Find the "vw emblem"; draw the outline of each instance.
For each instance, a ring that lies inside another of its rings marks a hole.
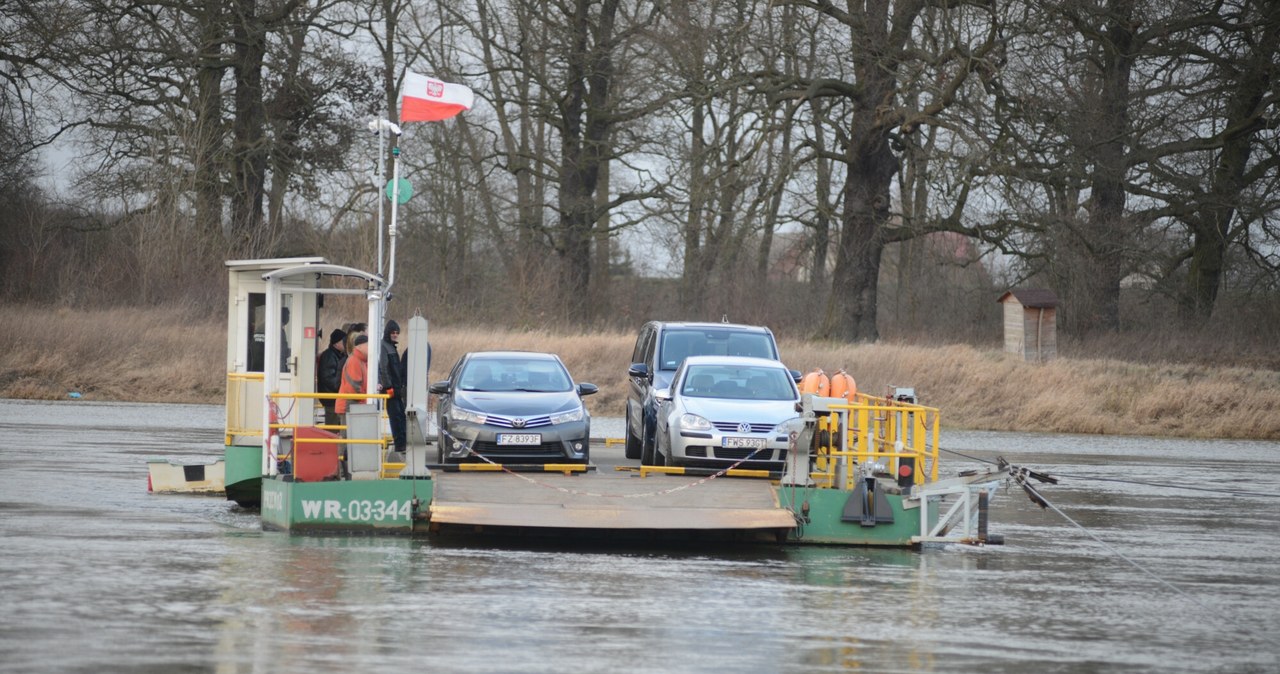
[[[512,420],[512,427],[517,429],[524,428],[526,424],[526,420],[522,418],[516,418]]]
[[[738,433],[747,433],[751,432],[750,424],[746,422],[743,422],[738,425]]]

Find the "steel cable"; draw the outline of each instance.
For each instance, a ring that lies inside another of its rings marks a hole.
[[[709,476],[668,489],[634,494],[608,494],[571,489],[545,483],[511,470],[475,451],[470,443],[462,440],[442,429],[440,433],[447,436],[465,447],[469,454],[491,465],[497,466],[504,472],[535,485],[568,494],[591,497],[606,498],[645,498],[670,494],[703,484],[722,476],[729,471],[750,460],[761,450],[757,449],[742,459],[727,467]]]
[[[1025,474],[1016,474],[1015,478],[1023,489],[1027,491],[1035,502],[1052,510],[1112,554],[1123,560],[1134,568],[1208,612],[1214,613],[1227,620],[1233,622],[1231,617],[1202,602],[1194,596],[1154,573],[1109,544],[1072,518],[1051,502],[1046,499],[1034,487],[1027,483]],[[1248,634],[1272,645],[1280,646],[1280,641],[1268,636],[1236,624],[1236,629],[1243,633]]]
[[[1067,473],[1062,473],[1055,471],[1054,476],[1066,477],[1084,480],[1093,480],[1129,484],[1206,492],[1231,496],[1259,497],[1264,498],[1280,498],[1280,494],[1193,486],[1128,479],[1102,477],[1095,475],[1087,475]],[[998,461],[992,461],[954,450],[939,447],[939,451],[945,452],[977,462],[993,465],[999,465]]]

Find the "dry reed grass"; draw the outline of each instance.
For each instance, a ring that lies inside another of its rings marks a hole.
[[[1000,430],[1238,438],[1280,439],[1280,371],[1197,365],[1141,363],[1095,358],[1062,358],[1046,364],[1023,363],[998,351],[959,345],[933,347],[892,344],[856,345],[783,339],[780,346],[788,366],[801,370],[844,368],[855,377],[861,391],[882,395],[889,386],[913,386],[925,404],[940,408],[947,427]],[[12,305],[3,307],[0,336],[8,348],[0,357],[0,396],[60,400],[73,390],[92,400],[222,403],[224,392],[225,324],[187,310],[162,308],[77,311]],[[595,415],[622,416],[626,391],[626,371],[634,341],[633,332],[558,333],[433,326],[431,381],[442,379],[459,356],[468,351],[498,349],[558,352],[577,380],[595,382],[602,390],[587,402]]]
[[[892,386],[914,386],[923,403],[941,409],[944,424],[955,427],[1040,432],[1280,439],[1280,371],[1178,364],[1138,364],[1109,359],[1062,358],[1043,364],[1025,363],[994,349],[988,351],[960,345],[931,348],[885,344],[851,345],[783,342],[780,346],[788,363],[805,371],[819,366],[829,371],[841,366],[856,377],[861,391],[879,395]]]
[[[0,355],[0,396],[36,399],[65,399],[71,391],[90,399],[131,401],[222,402],[225,389],[225,324],[187,310],[166,308],[84,310],[8,305],[0,308],[0,339],[7,347]]]
[[[53,400],[67,398],[69,393],[78,393],[88,399],[111,400],[145,400],[149,402],[220,403],[225,391],[225,327],[207,316],[196,316],[181,308],[116,308],[112,310],[74,310],[28,306],[4,306],[0,323],[0,338],[7,347],[0,357],[0,394],[10,398]]]

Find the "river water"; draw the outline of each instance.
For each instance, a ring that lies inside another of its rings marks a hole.
[[[221,456],[221,406],[0,401],[0,672],[306,672],[329,671],[556,672],[1276,672],[1280,661],[1280,443],[956,432],[944,433],[944,447],[973,457],[947,460],[943,472],[999,457],[1063,478],[1041,492],[1060,512],[1038,508],[1017,488],[1002,490],[992,508],[992,532],[1006,535],[1007,545],[982,548],[951,546],[913,551],[799,547],[624,549],[449,543],[403,537],[308,537],[261,531],[256,514],[211,497],[149,495],[146,491],[147,456]]]

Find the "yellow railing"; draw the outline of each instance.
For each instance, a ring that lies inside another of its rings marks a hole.
[[[261,437],[260,419],[261,411],[258,395],[249,396],[248,389],[251,382],[261,383],[265,379],[263,373],[228,372],[227,376],[226,397],[226,444],[231,444],[233,436]],[[299,393],[273,394],[273,398],[332,400],[340,399],[361,400],[368,398],[385,399],[389,397],[385,394],[367,395],[363,394]],[[317,427],[327,430],[345,430],[345,425],[317,425]],[[252,408],[245,408],[252,397]]]
[[[225,428],[226,444],[231,445],[233,435],[261,437],[262,431],[260,427],[260,412],[256,415],[244,408],[248,396],[246,391],[249,382],[261,382],[265,379],[263,373],[252,373],[228,372],[226,390],[226,424]]]
[[[936,408],[871,396],[858,394],[854,403],[829,405],[832,414],[818,417],[815,470],[812,476],[820,486],[851,489],[859,475],[856,466],[884,459],[885,468],[896,477],[902,465],[913,465],[912,478],[915,485],[938,479],[940,411]],[[842,475],[844,484],[836,485]]]
[[[273,400],[286,399],[340,400],[390,399],[390,394],[360,394],[310,393],[303,392],[299,393],[275,393],[270,396]],[[298,438],[294,433],[293,445],[312,443],[333,443],[343,445],[361,444],[366,445],[380,445],[384,450],[390,440],[386,437],[375,439],[322,438]],[[302,426],[312,426],[326,430],[346,430],[346,425],[308,424],[290,424],[276,423],[268,425],[272,429],[286,429],[295,430]],[[380,478],[387,476],[388,468],[394,468],[394,464],[382,463]],[[294,460],[292,449],[283,459]]]

